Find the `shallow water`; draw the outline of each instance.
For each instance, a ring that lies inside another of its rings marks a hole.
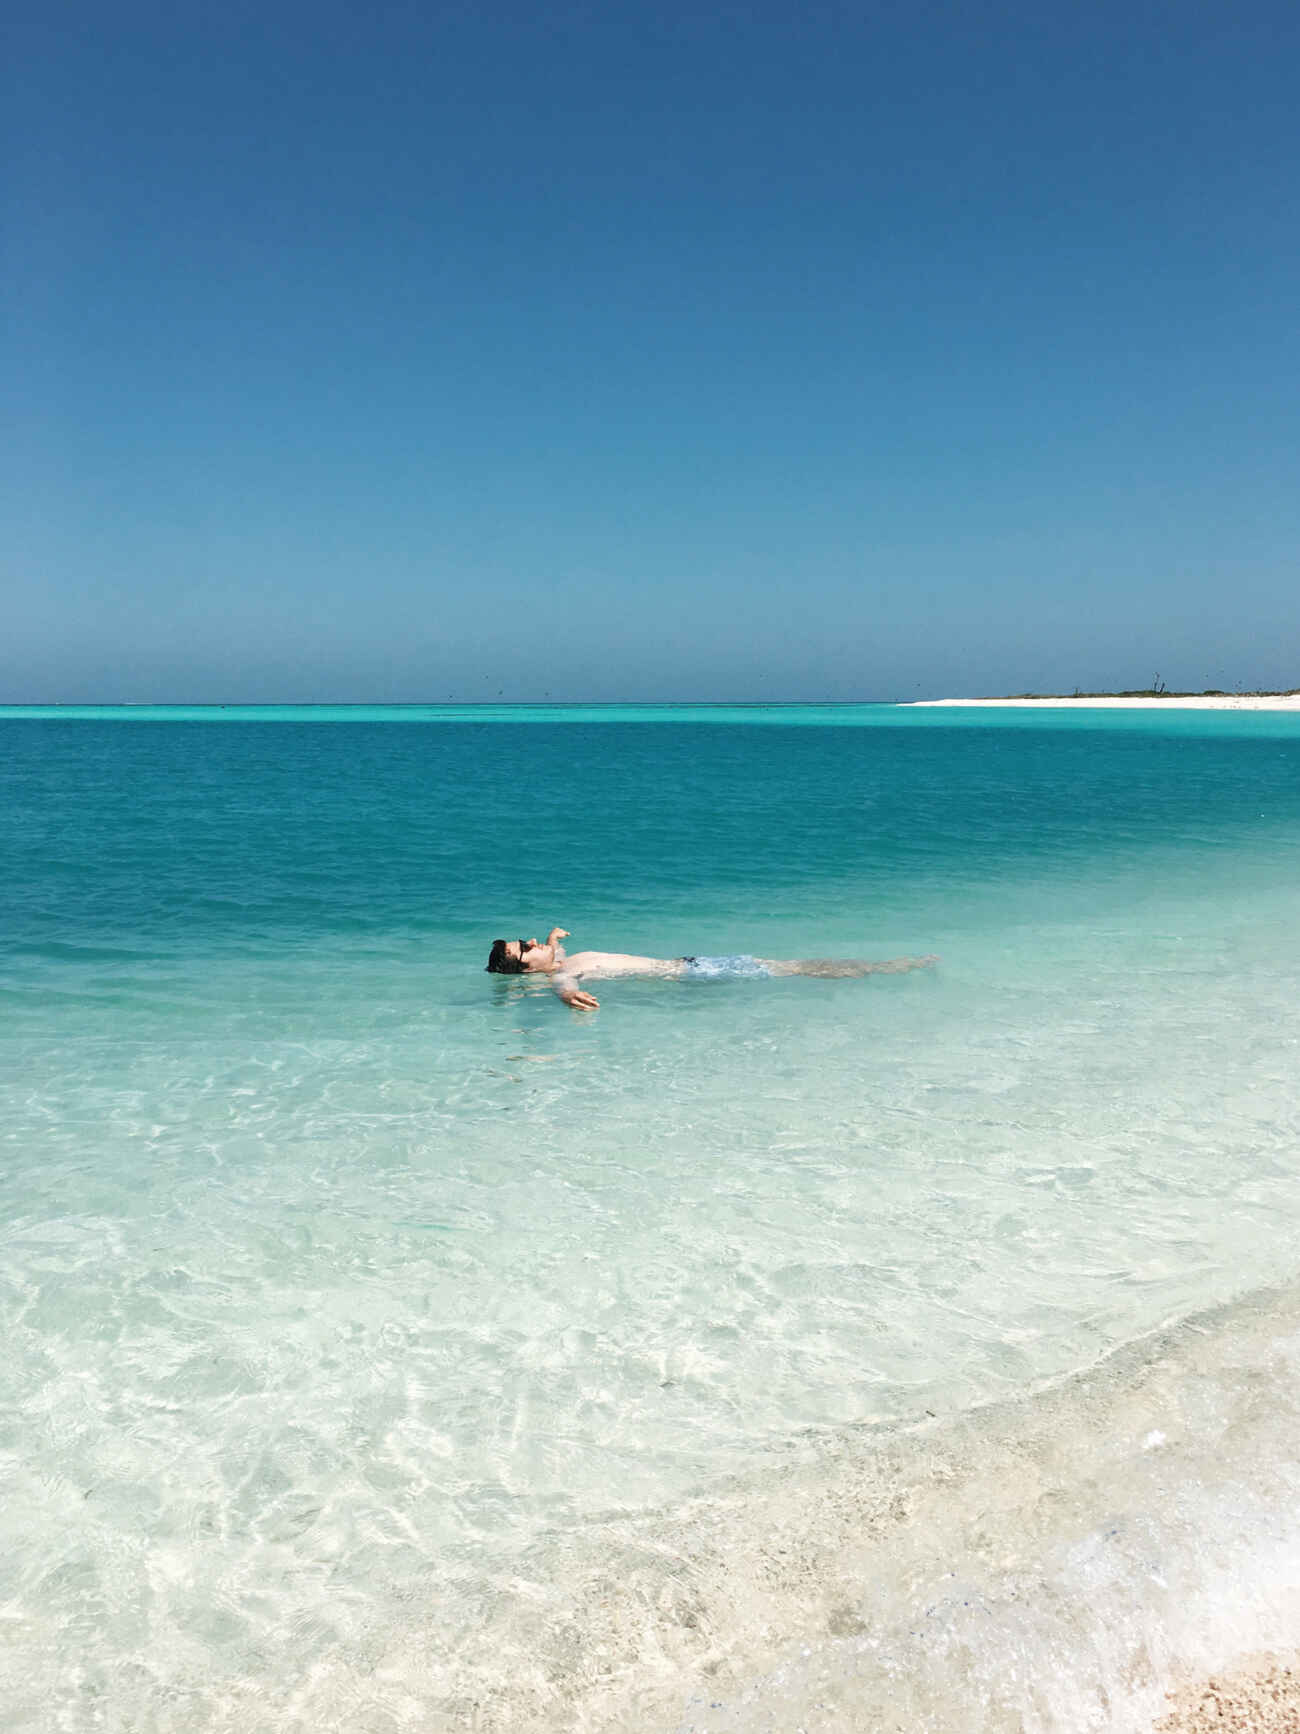
[[[0,1253],[0,1596],[14,1725],[238,1730],[675,1725],[781,1727],[777,1704],[817,1721],[783,1641],[834,1671],[854,1642],[905,1646],[913,1593],[941,1536],[992,1607],[1006,1589],[973,1540],[963,1431],[995,1404],[1005,1463],[1074,1370],[1107,1365],[1156,1328],[1298,1276],[1300,718],[1269,715],[822,710],[349,714],[0,720],[3,1249]],[[541,985],[485,977],[487,941],[556,922],[583,945],[676,954],[942,956],[937,970],[869,979],[607,983],[596,1018],[571,1014]],[[959,1465],[906,1532],[836,1521],[852,1570],[828,1542],[788,1594],[765,1547],[779,1490],[796,1476],[799,1509],[824,1509],[852,1451],[859,1507],[918,1425],[939,1430]],[[1205,1527],[1232,1504],[1233,1461],[1170,1448],[1154,1458]],[[1054,1580],[1052,1511],[1106,1533],[1062,1447],[1032,1524],[1038,1584]],[[1257,1511],[1287,1483],[1283,1433],[1247,1428]],[[1158,1523],[1145,1452],[1119,1453],[1109,1472],[1135,1523]],[[1143,1572],[1098,1541],[1120,1602],[1169,1625]],[[722,1588],[733,1556],[775,1587],[764,1610]],[[1018,1626],[1025,1678],[1071,1639]],[[876,1691],[860,1665],[835,1675],[843,1715]],[[1229,1567],[1197,1581],[1207,1609],[1235,1594]],[[1263,1393],[1277,1374],[1269,1332],[1253,1338]],[[1035,1728],[1100,1726],[1048,1705]],[[1087,1386],[1060,1429],[1092,1427]],[[941,1707],[961,1674],[923,1686]]]

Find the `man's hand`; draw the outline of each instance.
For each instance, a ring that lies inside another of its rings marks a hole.
[[[576,976],[556,975],[552,977],[552,989],[564,1002],[575,1009],[594,1010],[598,1008],[599,1001],[591,994],[582,989]]]
[[[547,943],[552,945],[570,936],[569,931],[557,926],[551,929],[548,935]]]

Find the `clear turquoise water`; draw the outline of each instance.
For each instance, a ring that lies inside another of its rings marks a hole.
[[[637,1578],[630,1564],[601,1601],[590,1590],[615,1543],[643,1560],[706,1502],[715,1550],[750,1547],[775,1475],[827,1476],[851,1441],[1019,1402],[1165,1325],[1298,1275],[1300,1128],[1300,718],[1256,713],[942,712],[866,707],[0,713],[0,1137],[1,1602],[15,1727],[235,1729],[615,1726],[602,1692],[648,1680],[684,1704],[709,1644],[743,1675],[755,1610],[703,1607],[689,1549],[610,1637],[610,1608]],[[597,1017],[570,1014],[542,985],[486,977],[487,942],[558,922],[582,945],[659,952],[877,956],[938,951],[936,972],[865,980],[607,984]]]

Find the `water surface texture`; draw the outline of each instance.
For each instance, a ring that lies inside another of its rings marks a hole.
[[[1196,1554],[1159,1512],[1194,1508],[1243,1548],[1242,1487],[1271,1546],[1294,1499],[1283,1436],[1258,1421],[1290,1379],[1276,1365],[1300,1258],[1300,719],[1284,715],[910,711],[891,707],[8,713],[0,720],[0,1140],[0,1671],[10,1727],[231,1731],[662,1727],[848,1727],[882,1689],[862,1658],[895,1654],[915,1727],[958,1727],[944,1704],[979,1705],[961,1613],[939,1614],[920,1555],[983,1576],[979,1598],[1027,1675],[1070,1643],[1112,1695],[1017,1708],[1030,1728],[1116,1727],[1113,1693],[1142,1684],[1078,1633],[1016,1625],[986,1490],[1035,1447],[1034,1593],[1149,1612],[1139,1638],[1155,1681],[1156,1577]],[[543,985],[483,974],[490,939],[541,932],[559,921],[579,945],[674,955],[942,956],[937,970],[865,979],[606,983],[595,1017],[571,1013]],[[964,1661],[921,1681],[907,1646],[929,1618]],[[1132,1414],[1132,1455],[1098,1465],[1102,1367],[1107,1417]],[[1240,1578],[1183,1583],[1186,1607],[1238,1605]],[[1105,1542],[1126,1499],[1137,1529]],[[1142,1442],[1159,1432],[1160,1491]],[[917,1494],[936,1452],[950,1468]]]

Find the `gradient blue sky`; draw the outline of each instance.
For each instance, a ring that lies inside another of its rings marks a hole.
[[[0,700],[842,699],[1141,684],[1300,685],[1300,178],[1297,173],[1300,12],[1293,4],[645,5],[63,5],[25,3],[10,31],[5,78],[5,459],[0,501]]]

